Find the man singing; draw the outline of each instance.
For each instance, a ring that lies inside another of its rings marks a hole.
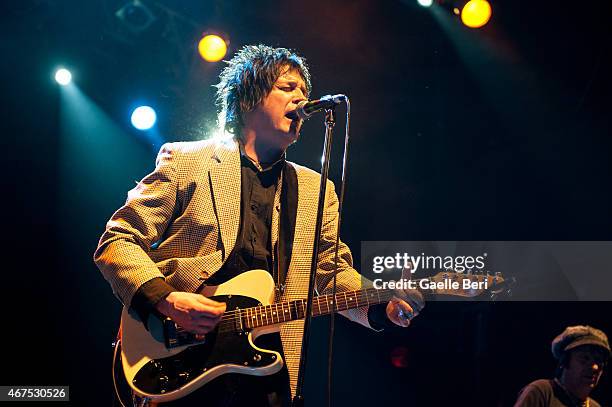
[[[217,285],[253,268],[267,270],[276,283],[278,302],[306,298],[314,238],[320,175],[314,171],[286,160],[285,150],[298,140],[302,121],[292,115],[300,101],[307,100],[311,90],[310,75],[304,59],[286,49],[260,45],[243,47],[227,64],[217,85],[217,102],[220,107],[219,126],[233,138],[165,144],[160,150],[154,171],[129,192],[126,203],[110,219],[94,256],[95,262],[122,303],[133,310],[145,321],[151,313],[169,318],[190,332],[203,335],[214,329],[226,309],[226,305],[197,293],[203,284]],[[286,367],[279,373],[264,379],[243,375],[225,375],[193,394],[211,405],[235,406],[244,405],[277,405],[280,399],[285,404],[295,392],[304,320],[283,323],[279,337],[272,337],[264,347],[275,348],[283,354]],[[380,329],[388,325],[407,326],[424,304],[419,292],[405,291],[387,304],[343,311],[346,317],[367,327]],[[333,184],[328,182],[320,242],[316,283],[317,292],[321,295],[331,292],[338,216],[338,201]],[[340,241],[337,281],[339,291],[362,289],[363,280],[353,267],[350,249]]]

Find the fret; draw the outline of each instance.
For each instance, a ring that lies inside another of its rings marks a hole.
[[[272,322],[274,323],[280,323],[280,320],[278,318],[278,304],[273,304],[274,310],[272,310]],[[277,320],[276,322],[274,321],[274,317],[276,316]]]
[[[297,307],[294,300],[289,303],[291,317],[293,320],[298,319]]]
[[[293,319],[300,319],[299,311],[297,303],[297,300],[293,301],[291,303],[293,307]]]
[[[256,307],[255,310],[257,318],[256,317],[258,327],[261,326],[263,326],[263,317],[261,311],[261,307]]]
[[[238,316],[237,321],[237,328],[236,326],[237,331],[244,331],[245,324],[243,323],[245,322],[243,319],[243,310],[239,309],[236,310]]]
[[[322,314],[321,311],[320,297],[318,297],[316,298],[318,309],[318,314],[316,315],[320,315]]]
[[[296,309],[298,310],[298,314],[300,319],[305,318],[305,308],[306,310],[305,304],[305,300],[299,300],[297,301],[296,302]]]
[[[364,290],[364,294],[366,305],[366,306],[370,306],[369,297],[368,291],[366,290]]]
[[[339,311],[342,310],[350,309],[351,307],[351,302],[353,297],[348,293],[347,292],[343,292],[342,294],[344,302],[343,306],[341,302],[340,301],[337,308]]]
[[[360,297],[364,294],[357,291],[353,291],[352,294],[356,307],[360,307],[365,305],[365,301]]]
[[[377,300],[377,295],[376,291],[378,291],[379,290],[371,289],[369,290],[368,291],[370,299],[371,300],[373,304],[378,304],[379,302],[378,298]]]
[[[257,318],[256,307],[252,307],[251,310],[251,317],[252,327],[254,328],[258,326],[257,323]]]

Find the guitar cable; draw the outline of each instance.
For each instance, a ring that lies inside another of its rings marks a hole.
[[[349,143],[350,117],[350,101],[347,96],[344,98],[346,105],[345,142],[344,147],[340,193],[339,197],[338,220],[335,245],[334,266],[332,290],[332,308],[330,316],[328,346],[328,372],[327,397],[328,407],[332,406],[333,356],[333,342],[335,330],[336,299],[337,283],[339,240],[341,224],[346,181],[348,151]]]
[[[114,345],[113,357],[112,362],[112,371],[111,369],[112,374],[113,384],[114,389],[116,398],[119,402],[122,407],[126,407],[126,404],[124,404],[119,391],[117,384],[115,372],[115,368],[117,361],[118,350],[120,346],[121,340],[121,328],[120,326]]]

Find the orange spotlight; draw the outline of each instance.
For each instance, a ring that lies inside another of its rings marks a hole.
[[[485,25],[489,21],[492,12],[490,4],[485,0],[471,0],[466,3],[461,12],[461,19],[463,23],[467,26],[471,28],[479,28]]]
[[[203,59],[209,62],[215,62],[219,61],[226,55],[227,49],[227,44],[220,36],[211,34],[203,37],[200,41],[198,45],[198,50],[200,54]]]

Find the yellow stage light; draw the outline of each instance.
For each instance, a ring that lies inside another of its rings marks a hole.
[[[463,23],[467,26],[471,28],[479,28],[485,25],[489,21],[492,12],[490,4],[485,0],[470,0],[463,8],[461,12],[461,18]]]
[[[221,60],[226,54],[227,50],[227,46],[224,40],[220,37],[216,35],[205,35],[200,41],[198,45],[198,50],[203,59],[209,62],[216,62]]]

